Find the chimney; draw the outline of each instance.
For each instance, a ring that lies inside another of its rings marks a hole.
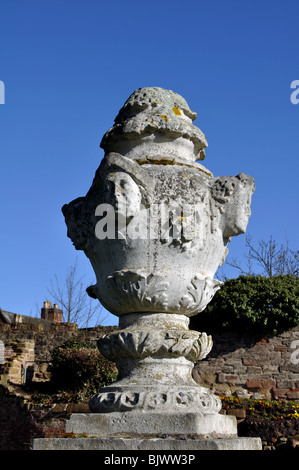
[[[52,308],[52,302],[50,301],[44,301],[43,303],[43,307],[41,310],[41,318],[45,320],[48,320],[54,322],[61,323],[62,321],[63,310],[59,309],[57,304],[56,303]]]

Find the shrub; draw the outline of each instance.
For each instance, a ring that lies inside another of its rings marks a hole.
[[[69,391],[89,395],[98,391],[102,387],[110,384],[116,379],[117,371],[115,364],[103,357],[94,344],[85,341],[81,341],[72,338],[60,346],[53,349],[52,354],[52,365],[51,369],[52,375],[52,381],[57,391]]]
[[[281,275],[272,277],[254,276],[241,276],[236,279],[231,279],[227,280],[219,291],[218,290],[210,303],[202,313],[198,314],[195,325],[201,328],[205,328],[212,331],[216,329],[233,329],[241,331],[247,330],[256,331],[266,331],[269,333],[276,333],[299,325],[299,279],[291,275]]]

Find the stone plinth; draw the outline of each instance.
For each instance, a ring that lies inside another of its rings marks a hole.
[[[150,412],[122,412],[90,414],[72,414],[66,425],[66,431],[77,435],[84,434],[88,436],[97,436],[101,437],[123,435],[131,436],[144,435],[151,436],[172,435],[176,436],[181,435],[195,435],[202,438],[212,437],[216,438],[223,437],[237,437],[237,425],[235,416],[227,416],[218,414],[210,415],[201,415],[197,413],[181,413],[169,412],[162,417],[160,413]]]
[[[260,438],[251,438],[241,437],[243,438],[189,439],[185,440],[177,439],[163,439],[159,438],[153,439],[131,438],[133,439],[117,438],[74,438],[70,439],[64,438],[53,438],[35,439],[34,442],[33,450],[85,450],[108,451],[164,451],[166,450],[180,452],[188,451],[219,450],[242,450],[253,451],[262,449]]]

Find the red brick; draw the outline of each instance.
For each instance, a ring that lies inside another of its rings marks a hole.
[[[276,388],[273,390],[274,394],[275,397],[279,397],[286,396],[286,395],[289,390],[290,389],[284,388]]]
[[[293,400],[298,400],[299,398],[299,390],[291,390],[287,392],[287,395],[288,399]]]
[[[256,366],[258,365],[257,361],[249,360],[243,360],[243,365],[246,366]]]
[[[275,346],[274,347],[274,351],[287,351],[287,349],[288,349],[286,345],[277,345]]]
[[[246,387],[249,389],[263,388],[262,383],[260,380],[249,380],[247,381],[246,382]]]
[[[261,381],[262,387],[263,388],[265,388],[272,389],[276,387],[276,382],[274,380],[268,379],[267,380],[263,380]]]

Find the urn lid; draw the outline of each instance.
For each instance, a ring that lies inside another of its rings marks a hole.
[[[142,162],[157,160],[158,161],[187,162],[191,163],[205,158],[204,148],[208,145],[205,134],[192,123],[197,117],[197,113],[190,109],[185,99],[175,92],[158,87],[145,87],[137,90],[132,93],[118,113],[113,126],[104,136],[100,146],[104,149],[106,154],[116,152]]]

